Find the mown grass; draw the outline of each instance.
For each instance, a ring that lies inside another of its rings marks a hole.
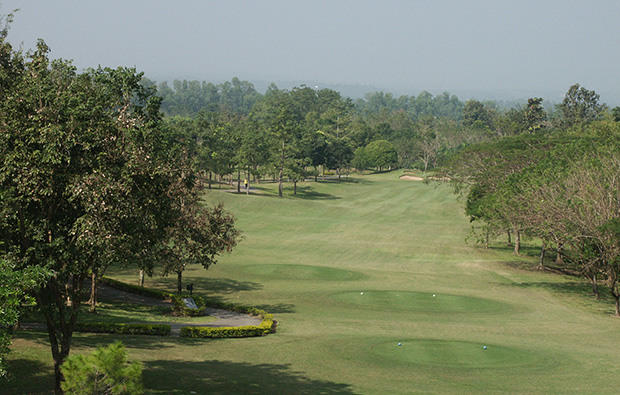
[[[219,393],[362,394],[454,393],[616,393],[620,384],[616,363],[620,355],[620,320],[613,318],[610,300],[594,301],[587,291],[587,284],[576,278],[534,270],[536,256],[514,257],[508,247],[487,249],[464,243],[471,226],[448,186],[397,179],[401,172],[354,176],[341,183],[334,181],[301,183],[297,198],[288,187],[284,198],[277,198],[277,186],[269,183],[259,185],[260,194],[249,196],[217,190],[205,195],[208,202],[222,202],[235,214],[245,238],[236,249],[207,271],[198,267],[189,268],[183,277],[202,295],[255,306],[276,314],[279,332],[262,338],[215,340],[76,334],[73,352],[84,352],[119,338],[127,345],[131,358],[143,361],[146,387],[155,394]],[[26,379],[33,369],[19,369],[7,393],[40,393],[52,387],[49,352],[44,334],[18,333],[10,363],[19,367],[34,366],[42,377],[28,384]],[[173,278],[152,277],[146,285],[173,291],[176,284]],[[135,282],[136,271],[115,270],[114,278]]]

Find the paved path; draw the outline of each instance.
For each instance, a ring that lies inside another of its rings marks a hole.
[[[247,314],[239,313],[210,307],[206,307],[204,314],[217,318],[217,321],[208,323],[199,324],[168,322],[148,322],[155,324],[165,324],[171,326],[171,336],[180,336],[180,329],[187,326],[210,327],[228,327],[251,326],[256,326],[263,322],[261,318]],[[172,307],[172,302],[147,297],[123,291],[104,285],[100,285],[98,289],[98,298],[120,300],[125,302],[155,306]],[[21,328],[28,329],[39,329],[46,330],[45,324],[31,323],[23,323]],[[135,322],[138,323],[146,323],[144,322]]]

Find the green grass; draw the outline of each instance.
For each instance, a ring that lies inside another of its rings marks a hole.
[[[79,322],[129,323],[144,322],[163,322],[199,324],[213,322],[217,320],[215,317],[206,316],[194,317],[184,317],[171,314],[171,307],[150,306],[146,305],[130,303],[124,303],[116,301],[111,301],[104,303],[99,303],[97,307],[97,314],[87,313],[88,307],[84,306],[79,318]]]
[[[256,306],[274,314],[279,323],[277,333],[260,338],[215,340],[76,334],[72,352],[86,352],[120,338],[127,346],[130,358],[143,361],[145,385],[153,394],[223,393],[358,394],[451,393],[617,393],[620,385],[617,362],[620,357],[620,320],[613,317],[611,300],[594,301],[581,279],[533,270],[536,256],[514,257],[508,247],[486,249],[465,242],[471,225],[448,187],[397,179],[401,172],[351,177],[341,183],[333,181],[300,183],[298,198],[288,186],[284,198],[277,198],[277,184],[260,184],[260,195],[230,194],[218,189],[205,196],[208,202],[223,202],[235,215],[245,238],[236,249],[208,271],[194,266],[184,273],[185,282],[194,282],[194,292],[236,303]],[[47,393],[52,386],[51,361],[45,334],[18,333],[10,360],[16,376],[5,393]],[[174,291],[175,278],[148,278],[146,286]],[[113,278],[134,282],[138,276],[135,270],[115,270]],[[503,239],[493,247],[506,245]]]

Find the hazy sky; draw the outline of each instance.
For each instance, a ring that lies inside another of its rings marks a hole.
[[[122,0],[106,1],[65,0],[61,1],[37,0],[17,1],[0,0],[0,15],[20,7],[9,34],[12,44],[22,43],[25,49],[33,48],[37,38],[43,38],[52,49],[52,57],[72,59],[77,67],[116,66],[135,66],[153,79],[187,78],[220,82],[236,76],[249,80],[287,80],[397,87],[434,91],[476,90],[481,91],[506,90],[521,91],[529,97],[540,96],[549,91],[564,92],[575,82],[602,95],[620,92],[620,0],[465,0],[341,1],[337,0],[205,1]]]

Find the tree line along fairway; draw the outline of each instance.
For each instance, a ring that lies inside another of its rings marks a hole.
[[[150,393],[182,393],[207,391],[214,393],[335,393],[354,394],[393,393],[614,393],[620,383],[614,365],[620,353],[614,345],[620,340],[619,321],[611,316],[613,308],[609,301],[594,302],[582,291],[588,287],[581,279],[530,270],[535,264],[535,257],[514,258],[502,239],[487,250],[464,241],[471,226],[448,186],[399,179],[402,170],[388,173],[349,177],[340,183],[333,181],[300,183],[297,197],[286,184],[283,198],[278,198],[277,184],[259,184],[259,193],[250,196],[214,190],[205,196],[207,203],[222,203],[234,214],[244,237],[236,249],[208,270],[188,267],[183,277],[195,284],[194,292],[259,307],[274,314],[279,323],[277,334],[259,338],[210,341],[189,339],[122,337],[132,359],[143,361],[145,383]],[[11,362],[39,366],[48,365],[44,334],[17,333]],[[74,352],[91,351],[96,345],[118,339],[111,335],[76,334]],[[175,289],[174,278],[148,278],[146,286]],[[116,270],[113,277],[134,282],[137,273]],[[52,380],[51,372],[42,368],[38,375]],[[35,388],[22,388],[22,392],[35,392]]]

